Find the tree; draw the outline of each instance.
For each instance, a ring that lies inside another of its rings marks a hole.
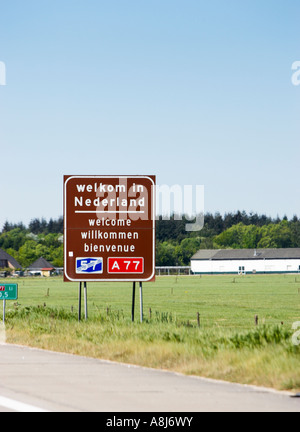
[[[192,256],[200,249],[201,245],[201,238],[197,237],[199,238],[185,238],[177,248],[176,252],[177,260],[178,264],[184,266],[190,265],[190,261]]]
[[[18,255],[18,260],[23,267],[27,267],[29,266],[40,257],[36,255],[36,242],[29,240],[20,248]]]
[[[29,227],[30,232],[32,232],[34,234],[39,234],[41,231],[41,224],[39,219],[35,219],[30,222]]]
[[[0,248],[7,249],[11,248],[17,251],[26,241],[26,231],[25,231],[20,228],[16,228],[11,230],[0,235]]]
[[[161,243],[158,242],[156,246],[156,264],[159,266],[175,266],[177,265],[176,252],[176,247],[170,243],[169,242],[165,242]]]

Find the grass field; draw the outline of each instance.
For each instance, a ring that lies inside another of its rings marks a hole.
[[[6,335],[8,342],[21,344],[147,366],[243,383],[261,385],[284,390],[300,390],[300,348],[292,344],[292,324],[300,320],[300,276],[286,275],[253,275],[245,276],[159,277],[156,283],[144,284],[144,324],[139,323],[139,312],[138,289],[136,300],[136,324],[131,323],[132,284],[102,283],[88,283],[89,322],[77,323],[78,305],[78,284],[64,284],[60,278],[46,279],[19,279],[19,305],[8,301],[7,310]],[[259,325],[255,326],[255,315],[259,316]],[[200,329],[197,320],[198,312],[200,316]]]

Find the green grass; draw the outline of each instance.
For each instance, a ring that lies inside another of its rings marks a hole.
[[[89,322],[77,323],[78,305],[78,284],[63,283],[61,279],[19,279],[19,302],[8,302],[6,331],[8,342],[21,344],[141,365],[250,384],[262,385],[284,390],[300,390],[300,348],[292,345],[292,324],[300,319],[300,277],[288,275],[253,275],[245,277],[229,276],[178,277],[161,277],[154,283],[144,284],[144,324],[139,323],[139,313],[138,288],[136,299],[136,322],[131,324],[132,283],[88,283]],[[259,316],[259,326],[255,327],[254,316]],[[201,327],[197,326],[197,312],[200,316]]]
[[[186,277],[164,277],[158,278],[156,283],[144,284],[144,308],[145,318],[149,317],[149,311],[151,307],[153,317],[155,312],[172,314],[174,319],[188,321],[195,324],[197,320],[197,312],[201,314],[201,326],[208,329],[216,327],[235,329],[253,329],[255,314],[259,317],[260,323],[275,325],[282,322],[290,328],[295,321],[300,321],[300,277],[280,275],[268,276],[253,275],[244,277],[222,276]],[[70,311],[73,306],[74,313],[78,312],[78,284],[70,283],[65,283],[60,279],[19,279],[19,303],[23,306],[36,306],[46,304],[47,306],[63,308]],[[88,305],[90,318],[106,312],[108,307],[111,311],[122,311],[126,317],[131,318],[132,284],[128,283],[88,283]],[[137,288],[136,304],[137,318],[139,305]]]

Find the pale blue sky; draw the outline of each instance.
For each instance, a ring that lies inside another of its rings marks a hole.
[[[1,170],[0,193],[0,227],[5,220],[28,223],[34,217],[57,217],[62,214],[62,178],[64,174],[156,174],[158,184],[205,185],[205,210],[210,212],[243,210],[276,215],[300,216],[299,173],[300,87],[292,86],[292,63],[300,59],[299,0],[123,0],[11,0],[0,5],[0,61],[6,62],[7,86],[0,86],[0,146]]]

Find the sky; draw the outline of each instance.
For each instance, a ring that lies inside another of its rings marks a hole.
[[[158,185],[205,185],[205,211],[225,213],[240,210],[273,216],[300,216],[299,136],[300,122],[300,87],[292,84],[292,63],[300,61],[299,0],[120,0],[11,0],[0,4],[0,59],[6,70],[6,86],[0,86],[0,229],[5,221],[29,223],[32,218],[57,218],[63,214],[63,175],[156,175]]]

